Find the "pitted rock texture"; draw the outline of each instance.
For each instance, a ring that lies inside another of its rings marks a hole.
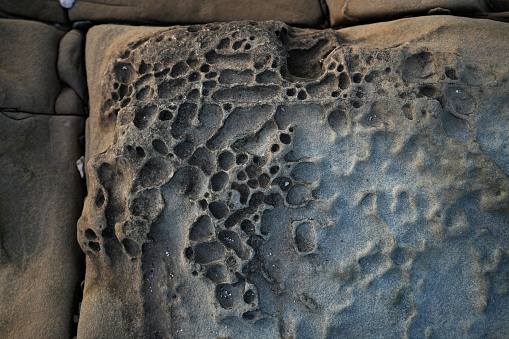
[[[88,195],[78,229],[78,241],[87,255],[87,273],[78,337],[227,338],[262,338],[419,337],[438,335],[453,337],[509,334],[509,286],[506,278],[509,267],[509,228],[508,207],[509,173],[506,124],[509,114],[507,95],[508,65],[495,59],[476,59],[482,52],[468,54],[457,41],[456,27],[466,28],[481,24],[473,19],[423,18],[420,31],[397,35],[377,44],[361,37],[387,27],[369,27],[362,32],[294,29],[278,22],[257,23],[247,22],[180,27],[155,32],[125,46],[108,65],[102,85],[102,103],[95,119],[106,126],[104,152],[88,154]],[[507,51],[507,41],[503,33],[486,43],[499,56]],[[485,29],[500,33],[506,24],[492,23]],[[408,41],[390,46],[394,38]],[[403,20],[394,24],[398,28],[409,23]]]

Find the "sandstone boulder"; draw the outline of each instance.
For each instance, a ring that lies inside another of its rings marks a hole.
[[[509,270],[509,221],[508,78],[509,29],[504,23],[436,15],[339,30],[298,29],[279,22],[239,22],[138,30],[102,25],[90,30],[91,37],[119,33],[119,39],[87,46],[87,56],[97,51],[108,58],[90,68],[90,84],[93,127],[87,132],[94,145],[87,150],[88,194],[78,226],[78,241],[87,257],[86,282],[78,338],[141,337],[257,338],[420,337],[436,335],[450,337],[509,336],[509,286],[506,277]]]

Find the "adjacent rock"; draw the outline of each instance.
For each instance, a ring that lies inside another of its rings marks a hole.
[[[83,266],[83,255],[76,241],[76,222],[81,212],[83,195],[82,182],[74,162],[81,156],[77,138],[83,131],[83,119],[78,117],[47,116],[0,112],[0,133],[2,140],[0,147],[0,301],[0,338],[69,338],[73,335],[72,315],[78,313],[78,305],[74,297],[79,291]]]
[[[84,105],[82,100],[76,93],[73,89],[67,86],[63,86],[55,102],[55,113],[63,115],[84,115]]]
[[[93,142],[87,150],[88,195],[78,226],[78,242],[87,256],[87,272],[78,337],[186,337],[307,338],[435,336],[456,337],[509,336],[509,306],[508,265],[509,193],[507,136],[509,67],[505,61],[509,51],[509,31],[504,23],[447,16],[429,16],[331,31],[292,28],[280,22],[242,22],[158,28],[95,27],[89,32],[90,79],[92,118],[88,133]],[[99,40],[103,33],[113,39]]]
[[[313,27],[318,27],[324,20],[319,0],[269,1],[261,1],[251,0],[240,3],[231,1],[214,0],[205,2],[198,0],[174,1],[170,7],[165,1],[155,0],[142,3],[132,0],[123,2],[122,6],[118,6],[118,1],[112,0],[91,1],[87,0],[81,0],[76,2],[69,11],[69,17],[71,21],[91,20],[97,22],[115,22],[165,24],[189,24],[225,21],[253,20],[257,21],[278,20],[291,24]]]
[[[367,0],[354,1],[342,0],[325,0],[329,9],[330,21],[332,26],[348,26],[396,19],[411,15],[426,15],[430,10],[441,9],[444,14],[450,13],[454,15],[464,15],[466,14],[471,16],[475,14],[489,12],[490,8],[487,1],[483,0],[437,0],[416,2],[403,0],[379,1],[374,2]]]
[[[41,21],[64,24],[68,23],[66,10],[62,7],[58,1],[50,0],[30,1],[32,0],[4,0],[0,2],[0,18],[4,13],[7,17],[14,18],[27,18],[39,21]]]
[[[58,62],[57,67],[60,79],[75,91],[84,102],[87,98],[87,91],[84,64],[84,39],[83,32],[77,29],[73,29],[65,34],[65,35],[61,40],[59,46]]]
[[[2,63],[0,70],[0,107],[5,110],[32,113],[54,114],[55,101],[60,89],[60,84],[56,67],[59,41],[65,33],[52,26],[32,21],[0,19],[0,36],[2,36],[2,44],[0,44],[0,56]]]

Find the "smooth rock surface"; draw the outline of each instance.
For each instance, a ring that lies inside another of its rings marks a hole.
[[[0,35],[2,39],[0,46],[0,109],[20,112],[54,114],[54,107],[56,98],[60,90],[60,83],[57,72],[57,61],[59,41],[65,33],[52,26],[37,22],[21,20],[0,19]]]
[[[83,115],[85,110],[83,102],[74,90],[70,87],[64,85],[61,90],[55,102],[55,113],[62,115]]]
[[[74,162],[81,156],[77,140],[84,127],[83,118],[52,116],[0,112],[0,134],[3,138],[0,147],[0,338],[69,338],[73,336],[72,315],[78,313],[77,306],[83,267],[83,255],[76,241],[76,222],[81,212],[83,195],[83,185]]]
[[[84,49],[85,45],[84,40],[84,32],[74,29],[65,34],[59,44],[59,51],[57,68],[60,79],[76,92],[79,97],[84,101],[87,99],[87,93],[84,63]]]
[[[87,55],[107,56],[104,63],[88,64],[90,96],[94,124],[87,134],[94,142],[87,155],[88,193],[78,227],[78,242],[87,256],[87,271],[78,338],[142,337],[223,338],[460,337],[509,337],[509,218],[508,79],[509,28],[505,23],[437,15],[332,31],[291,28],[280,22],[214,24],[165,28],[94,27],[89,34],[94,42],[103,34],[119,38],[88,45]],[[221,171],[228,175],[229,183],[212,186],[211,178]],[[200,220],[211,220],[200,232],[194,229]]]
[[[2,14],[8,17],[13,18],[25,19],[25,18],[47,22],[64,24],[68,22],[66,10],[62,7],[58,1],[52,0],[39,0],[35,1],[31,0],[2,0],[0,3],[0,18]]]
[[[434,0],[418,1],[396,0],[380,0],[376,1],[364,0],[326,0],[329,11],[330,18],[330,22],[333,27],[338,26],[349,26],[374,22],[392,20],[406,16],[425,15],[429,13],[449,13],[455,15],[473,16],[482,13],[503,11],[507,4],[502,1],[470,0]]]
[[[261,21],[266,20],[279,20],[289,24],[316,27],[324,23],[325,18],[319,0],[295,0],[291,1],[277,0],[246,0],[242,1],[222,0],[180,0],[169,3],[161,0],[138,1],[134,0],[125,1],[115,0],[77,0],[69,11],[69,17],[71,21],[91,20],[97,22],[119,22],[153,24],[190,24],[228,21],[251,20]]]

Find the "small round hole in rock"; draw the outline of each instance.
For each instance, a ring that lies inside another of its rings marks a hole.
[[[237,155],[236,159],[236,163],[239,165],[241,165],[247,163],[248,159],[248,156],[246,154],[242,153],[242,154]]]
[[[299,91],[297,98],[300,100],[305,100],[307,98],[307,94],[304,90],[300,90],[302,91]]]
[[[281,133],[279,140],[280,138],[280,141],[284,144],[289,144],[291,143],[291,139],[290,135],[283,133],[282,135]]]
[[[184,253],[186,258],[190,260],[193,258],[194,252],[192,248],[189,247],[185,249]]]
[[[100,246],[98,242],[93,241],[89,241],[88,245],[92,250],[97,252],[100,251]]]
[[[96,234],[92,229],[88,228],[85,231],[85,237],[90,240],[94,240],[97,239],[97,235]]]

